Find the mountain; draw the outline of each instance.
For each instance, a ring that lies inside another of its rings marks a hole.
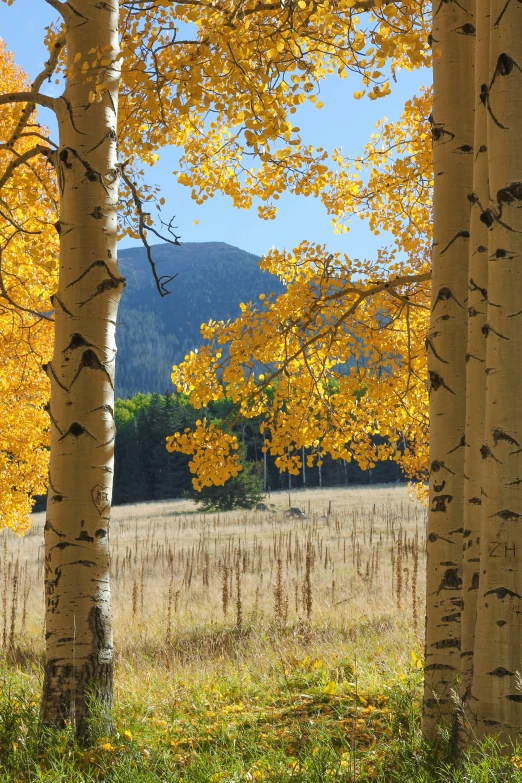
[[[161,298],[156,288],[144,247],[119,250],[119,266],[126,281],[118,316],[117,342],[118,350],[116,381],[116,397],[129,398],[138,392],[164,392],[172,388],[170,377],[172,365],[182,360],[187,353],[203,344],[199,326],[210,319],[221,320],[234,319],[239,313],[239,303],[257,300],[260,293],[281,293],[284,287],[276,277],[258,269],[259,257],[222,242],[185,243],[178,247],[166,243],[155,245],[152,251],[159,275],[178,275],[168,286],[171,295]]]

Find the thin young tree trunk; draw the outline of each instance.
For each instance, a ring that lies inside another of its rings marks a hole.
[[[522,668],[522,397],[520,386],[522,381],[522,154],[522,8],[521,3],[491,0],[489,52],[489,77],[479,93],[488,113],[489,202],[483,203],[481,219],[489,230],[488,300],[486,334],[486,372],[487,376],[485,430],[482,449],[485,475],[481,540],[480,583],[475,641],[473,695],[476,700],[479,735],[492,733],[509,742],[519,738],[522,727],[522,695],[517,674]]]
[[[484,328],[486,321],[488,294],[488,229],[481,219],[480,205],[488,202],[487,114],[484,104],[475,100],[474,136],[473,151],[474,161],[473,190],[469,197],[471,205],[469,274],[468,287],[468,343],[466,361],[466,444],[464,468],[465,478],[464,530],[463,551],[463,586],[461,699],[473,711],[472,681],[477,599],[479,585],[481,508],[483,498],[482,457],[481,450],[484,440],[485,391],[486,385],[486,344]],[[488,82],[489,41],[489,0],[477,0],[476,11],[476,34],[474,96],[479,96],[482,84]]]
[[[470,205],[468,195],[472,189],[473,159],[473,62],[475,33],[473,0],[446,2],[435,1],[433,9],[434,95],[432,126],[434,161],[434,212],[432,310],[427,345],[430,399],[430,502],[427,537],[427,607],[423,730],[427,737],[433,737],[439,724],[453,718],[455,708],[451,693],[460,675],[462,550],[464,483],[466,346],[467,340],[467,297]]]
[[[109,567],[109,520],[111,503],[115,425],[113,418],[116,314],[124,282],[119,273],[116,260],[118,183],[119,173],[116,139],[119,71],[118,8],[117,1],[76,0],[73,13],[67,16],[67,84],[58,112],[59,130],[58,175],[61,203],[58,228],[60,235],[60,265],[59,288],[53,300],[56,322],[55,347],[52,361],[46,368],[51,384],[50,414],[52,425],[50,483],[45,534],[46,658],[41,718],[45,724],[59,725],[69,718],[80,736],[86,733],[91,692],[102,706],[102,731],[111,727],[113,655]]]

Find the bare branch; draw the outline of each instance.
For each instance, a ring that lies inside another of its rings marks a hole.
[[[158,292],[162,297],[167,295],[171,292],[165,287],[178,275],[168,276],[158,276],[155,263],[152,257],[152,250],[147,239],[147,231],[151,231],[157,236],[167,242],[174,245],[179,245],[179,238],[174,234],[169,223],[168,228],[169,232],[174,236],[173,240],[159,233],[152,227],[147,225],[146,220],[148,214],[143,211],[143,203],[138,192],[136,185],[124,171],[124,164],[121,169],[122,174],[122,178],[130,190],[138,218],[138,231],[142,242],[147,252],[147,258],[151,267]]]

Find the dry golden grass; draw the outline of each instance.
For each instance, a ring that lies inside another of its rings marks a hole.
[[[460,759],[457,771],[447,761],[444,741],[440,756],[422,742],[420,731],[422,663],[419,659],[424,611],[425,545],[425,508],[409,497],[405,485],[291,492],[290,504],[306,511],[306,518],[290,519],[285,513],[290,501],[286,492],[272,494],[273,511],[202,515],[187,500],[115,508],[111,536],[116,668],[114,730],[110,738],[97,734],[95,719],[90,747],[78,747],[72,728],[47,732],[43,750],[38,714],[43,662],[43,515],[34,515],[34,525],[25,540],[5,532],[0,537],[0,779],[10,783],[92,783],[97,780],[119,783],[244,783],[258,780],[276,783],[321,783],[332,778],[343,783],[403,783],[407,781],[442,783],[497,781],[520,783],[522,751],[506,757],[491,742]]]
[[[516,747],[507,755],[492,741],[472,749],[451,765],[447,733],[438,754],[421,739],[422,663],[418,656],[424,600],[425,509],[408,497],[405,486],[292,492],[291,504],[308,512],[305,519],[288,519],[288,493],[272,494],[275,511],[202,515],[187,501],[120,507],[114,511],[111,538],[116,662],[114,728],[110,737],[100,734],[94,713],[88,747],[77,745],[73,727],[42,731],[38,716],[43,661],[43,515],[35,515],[33,528],[24,541],[6,532],[0,536],[0,780],[9,783],[224,783],[323,783],[332,779],[344,783],[483,783],[487,780],[521,783],[522,750]]]
[[[112,581],[118,686],[145,692],[152,679],[191,678],[231,669],[265,675],[287,657],[347,655],[374,663],[363,667],[369,679],[378,677],[383,666],[400,669],[413,646],[417,648],[423,611],[425,508],[409,497],[405,485],[366,488],[328,489],[272,493],[273,511],[200,514],[191,501],[172,501],[118,507],[113,510],[110,540],[112,555]],[[0,583],[4,588],[2,616],[4,646],[17,660],[40,659],[43,652],[43,514],[34,514],[32,528],[24,540],[4,531],[2,538]],[[290,504],[307,512],[304,519],[293,519],[284,514]]]

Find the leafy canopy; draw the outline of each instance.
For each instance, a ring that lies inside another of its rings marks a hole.
[[[414,1],[399,4],[350,0],[263,2],[256,0],[209,2],[197,0],[125,0],[121,4],[120,28],[122,73],[118,135],[123,177],[120,217],[120,236],[140,237],[148,247],[150,234],[158,234],[151,212],[155,206],[161,215],[162,199],[156,188],[143,182],[142,164],[155,164],[160,147],[171,144],[183,149],[178,181],[191,187],[196,200],[204,201],[218,191],[228,195],[236,206],[247,208],[260,199],[259,215],[266,219],[274,218],[278,197],[285,191],[309,195],[331,193],[327,207],[335,216],[345,198],[346,166],[340,166],[337,187],[325,151],[305,144],[292,117],[306,100],[320,108],[319,91],[321,80],[335,72],[341,79],[353,74],[358,80],[356,96],[374,99],[387,94],[397,70],[429,64],[427,3]],[[7,59],[2,72],[0,170],[3,289],[2,294],[2,404],[9,413],[0,451],[1,490],[5,490],[1,521],[22,532],[33,493],[42,491],[47,438],[44,409],[47,386],[38,369],[50,354],[51,330],[43,315],[50,313],[50,294],[55,287],[57,243],[53,232],[57,195],[50,166],[56,146],[34,123],[35,105],[55,106],[56,99],[43,93],[45,83],[56,77],[82,75],[93,83],[89,98],[92,103],[103,99],[108,54],[96,46],[85,56],[68,57],[62,19],[45,34],[50,57],[31,85]],[[320,270],[307,276],[332,297],[330,309],[317,318],[338,320],[335,302],[339,297],[339,273],[331,274],[324,257],[316,264],[303,246],[303,268]],[[306,319],[306,297],[283,323],[284,345],[274,345],[276,360],[293,346],[298,319]],[[349,395],[330,395],[330,418],[352,414]],[[313,443],[325,441],[314,422],[318,411],[312,407],[309,417]],[[278,425],[295,432],[295,422],[282,406]],[[298,289],[279,305],[283,319],[293,305]],[[310,395],[310,386],[295,384],[301,406]],[[72,13],[69,5],[56,0],[47,1],[60,14]],[[225,458],[233,442],[220,435]],[[369,325],[379,311],[367,302]],[[320,394],[325,378],[317,378],[312,387]],[[355,386],[367,388],[364,368]],[[383,318],[394,317],[383,298]],[[269,395],[279,403],[280,382]],[[276,318],[267,307],[262,318]],[[172,221],[165,221],[166,230],[172,232]],[[352,194],[360,187],[352,178]],[[388,261],[384,257],[377,262],[376,269]],[[237,374],[232,361],[229,373]]]
[[[321,196],[341,230],[347,230],[346,220],[355,213],[368,220],[375,235],[386,229],[394,235],[394,245],[380,249],[376,260],[351,259],[348,255],[328,254],[326,247],[304,242],[291,252],[271,250],[260,263],[286,283],[286,291],[278,297],[261,295],[260,302],[241,305],[241,314],[233,323],[213,322],[201,326],[205,345],[174,368],[172,378],[179,391],[187,392],[194,407],[202,407],[225,394],[235,403],[238,416],[263,417],[264,449],[275,455],[278,467],[296,475],[301,468],[302,446],[308,450],[307,465],[321,464],[325,454],[348,461],[355,459],[363,469],[374,467],[376,460],[396,459],[410,477],[422,475],[427,458],[428,431],[425,344],[429,311],[432,162],[429,135],[430,90],[425,90],[407,104],[398,124],[379,122],[379,131],[367,146],[364,157],[351,162],[336,155],[340,167]],[[203,419],[194,430],[172,435],[167,448],[191,454],[196,485],[221,484],[237,471],[236,438]],[[370,170],[365,184],[358,173],[363,166]]]
[[[45,409],[49,393],[47,377],[40,366],[50,358],[52,348],[52,328],[47,316],[52,310],[50,295],[56,284],[57,260],[56,221],[56,194],[53,177],[45,157],[30,158],[26,164],[8,171],[14,156],[6,146],[16,126],[19,111],[15,105],[2,106],[0,114],[0,484],[0,528],[6,526],[19,533],[25,532],[32,503],[32,495],[45,492],[47,475],[48,419]],[[28,80],[0,39],[0,92],[14,92],[27,89]],[[16,157],[21,157],[47,136],[45,129],[36,125],[36,116],[31,112],[28,126],[16,145]]]

